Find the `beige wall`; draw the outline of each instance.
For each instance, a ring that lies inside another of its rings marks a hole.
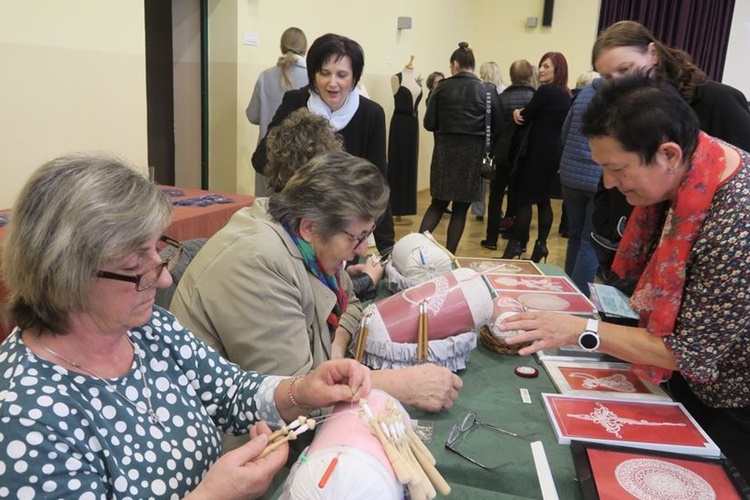
[[[393,110],[390,79],[414,54],[416,70],[425,76],[436,69],[448,73],[448,58],[458,41],[467,40],[475,50],[478,63],[492,59],[506,69],[515,58],[526,58],[534,64],[546,50],[561,50],[569,60],[571,84],[579,73],[588,68],[589,53],[596,29],[599,0],[556,0],[552,27],[525,28],[526,17],[541,17],[543,0],[408,0],[352,1],[332,15],[329,10],[304,0],[210,0],[210,188],[232,192],[252,193],[254,189],[249,160],[257,140],[257,127],[248,123],[244,112],[258,73],[276,62],[280,32],[293,24],[303,29],[311,40],[328,31],[345,34],[362,43],[367,57],[363,81],[371,97],[384,107],[389,120]],[[68,151],[99,149],[112,150],[144,167],[147,161],[144,23],[143,2],[134,0],[0,0],[0,57],[4,64],[0,101],[0,208],[10,206],[24,181],[39,164]],[[737,2],[724,80],[749,94],[742,48],[749,39],[750,13],[745,2]],[[178,150],[175,157],[194,159],[199,153],[194,140],[186,147],[180,146],[181,128],[189,120],[199,121],[199,103],[184,104],[177,92],[175,113]],[[194,55],[198,40],[194,5],[177,12],[174,30]],[[433,136],[420,130],[420,189],[427,188]],[[194,79],[196,61],[176,47],[175,77],[181,81],[186,64]],[[200,173],[178,170],[179,183],[195,184]],[[412,16],[413,29],[399,31],[396,27],[397,16]],[[242,32],[258,33],[259,46],[242,45]],[[189,133],[196,138],[195,123]],[[195,80],[190,91],[195,96]]]
[[[468,41],[474,49],[478,64],[487,60],[496,60],[505,70],[515,58],[526,58],[534,64],[545,51],[556,50],[565,53],[571,66],[571,83],[587,67],[591,45],[595,37],[599,0],[556,0],[553,27],[543,28],[541,22],[543,0],[475,0],[471,2],[458,2],[454,0],[380,0],[376,2],[350,1],[348,9],[339,9],[335,17],[317,4],[301,0],[279,2],[249,0],[237,3],[237,80],[236,124],[223,124],[220,135],[230,135],[233,127],[237,129],[237,188],[244,193],[252,193],[255,187],[248,160],[256,145],[258,128],[247,121],[244,112],[259,72],[274,64],[279,54],[278,42],[281,31],[290,26],[297,26],[307,34],[310,43],[318,36],[327,32],[336,32],[353,38],[363,46],[366,57],[365,71],[362,80],[371,98],[383,105],[388,121],[392,115],[393,101],[389,78],[403,67],[411,54],[415,55],[414,67],[424,77],[436,70],[449,74],[448,59],[460,40]],[[430,159],[432,152],[432,135],[422,129],[420,137],[420,189],[428,188]],[[242,32],[258,33],[259,46],[242,45]],[[397,16],[412,16],[412,29],[398,31]],[[538,17],[540,26],[533,29],[525,28],[526,17]],[[423,115],[424,99],[419,109]],[[504,78],[509,81],[506,69]]]
[[[145,168],[147,161],[144,25],[143,1],[83,0],[50,1],[46,0],[1,0],[0,5],[0,58],[3,62],[0,98],[0,208],[9,207],[31,172],[42,163],[65,152],[85,150],[110,150]]]

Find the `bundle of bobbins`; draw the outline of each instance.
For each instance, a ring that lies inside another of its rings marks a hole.
[[[483,344],[487,349],[501,354],[512,355],[517,355],[519,350],[532,344],[529,342],[513,345],[508,345],[503,338],[495,336],[488,325],[482,325],[480,328],[480,337]]]

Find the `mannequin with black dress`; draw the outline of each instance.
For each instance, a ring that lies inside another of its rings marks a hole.
[[[409,61],[402,71],[394,75],[391,80],[395,104],[390,126],[388,148],[388,179],[391,191],[390,200],[394,218],[394,224],[407,225],[413,222],[401,217],[405,215],[415,215],[417,210],[418,155],[419,143],[419,124],[417,107],[422,97],[421,78],[415,74],[413,66],[414,55]]]

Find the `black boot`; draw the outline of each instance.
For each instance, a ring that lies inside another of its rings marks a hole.
[[[520,258],[523,252],[522,244],[520,241],[513,239],[509,240],[507,245],[502,256],[503,259],[511,259]]]
[[[543,257],[545,264],[549,253],[546,243],[546,241],[536,240],[533,251],[532,250],[531,260],[536,263],[539,263]]]

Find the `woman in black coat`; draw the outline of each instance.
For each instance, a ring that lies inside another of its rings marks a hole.
[[[515,177],[518,206],[513,231],[502,258],[516,258],[522,255],[528,241],[532,214],[532,205],[536,204],[538,213],[538,235],[531,257],[534,262],[539,262],[542,258],[546,259],[549,253],[546,243],[553,221],[553,213],[550,198],[550,190],[555,174],[558,170],[562,151],[561,130],[571,104],[572,95],[567,85],[568,77],[568,66],[564,55],[558,52],[547,52],[539,61],[539,80],[541,85],[525,108],[515,110],[513,114],[514,121],[519,126],[528,123],[530,127],[524,152],[517,160]]]
[[[483,193],[483,181],[480,171],[485,145],[485,120],[488,92],[490,96],[492,130],[497,132],[500,118],[498,94],[494,85],[482,82],[473,72],[475,64],[474,54],[466,42],[461,42],[450,58],[452,76],[441,81],[430,96],[424,119],[424,126],[429,131],[435,132],[435,142],[431,164],[430,183],[431,203],[424,216],[419,231],[433,231],[440,222],[447,207],[452,201],[452,212],[447,232],[446,249],[455,254],[464,229],[468,210],[472,202],[480,200]]]
[[[327,117],[334,129],[343,139],[345,152],[372,162],[387,180],[385,117],[383,108],[378,104],[360,95],[356,87],[362,74],[364,65],[364,54],[361,46],[355,41],[340,35],[326,34],[315,40],[307,52],[307,68],[310,85],[286,92],[280,105],[268,127],[269,131],[277,126],[296,109],[307,107],[312,113]],[[374,234],[377,247],[381,253],[389,252],[396,241],[390,204],[382,218],[378,221]],[[266,162],[266,138],[259,143],[251,159],[256,172],[264,173]]]

